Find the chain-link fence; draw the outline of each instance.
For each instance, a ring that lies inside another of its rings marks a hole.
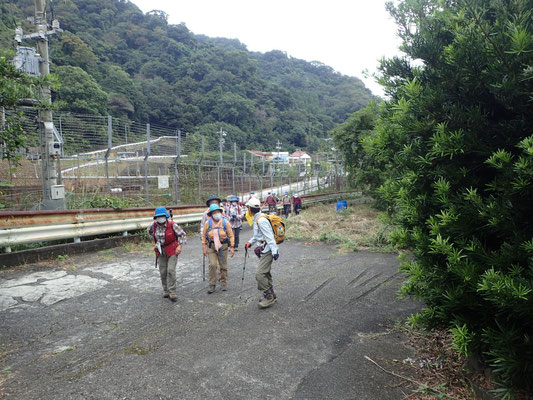
[[[95,206],[94,200],[103,196],[128,200],[127,204],[134,206],[148,205],[193,204],[203,203],[208,194],[215,193],[222,197],[234,194],[241,197],[253,190],[262,198],[267,190],[272,190],[279,194],[295,191],[306,193],[334,185],[340,190],[341,180],[338,169],[324,154],[315,155],[309,160],[301,160],[295,157],[274,160],[268,160],[269,156],[257,156],[226,140],[222,131],[215,132],[209,137],[185,132],[164,126],[146,124],[107,116],[54,113],[54,122],[59,139],[63,142],[61,156],[57,158],[58,183],[65,186],[67,208],[86,208]],[[20,150],[21,157],[16,166],[2,157],[0,175],[0,207],[13,210],[38,209],[42,196],[41,174],[45,173],[41,161],[39,116],[37,109],[25,108],[9,117],[20,121],[26,133],[26,147]]]

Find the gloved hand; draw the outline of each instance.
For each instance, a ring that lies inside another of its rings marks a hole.
[[[245,247],[246,251],[247,250],[251,247],[251,243],[247,242],[244,247]]]
[[[258,258],[260,258],[262,254],[263,247],[261,246],[257,246],[254,250],[255,253]]]
[[[276,260],[279,258],[279,253],[275,253],[277,254],[273,255],[273,259]]]

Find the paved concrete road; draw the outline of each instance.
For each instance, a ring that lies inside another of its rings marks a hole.
[[[4,394],[9,399],[364,399],[398,399],[403,397],[399,381],[381,371],[364,359],[364,354],[383,362],[413,356],[401,335],[387,332],[385,326],[419,308],[413,300],[397,300],[396,292],[401,282],[396,256],[363,252],[338,255],[333,247],[292,241],[281,245],[280,260],[274,263],[273,272],[278,303],[268,310],[258,310],[254,275],[257,259],[251,256],[247,261],[244,291],[240,291],[244,251],[239,251],[230,263],[229,290],[208,295],[201,274],[200,241],[191,237],[178,264],[178,303],[162,298],[158,273],[148,252],[123,254],[123,248],[96,255],[89,254],[68,261],[66,268],[39,265],[0,272],[0,371]]]

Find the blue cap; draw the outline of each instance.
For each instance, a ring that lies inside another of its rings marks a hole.
[[[208,216],[209,215],[211,215],[211,213],[217,210],[223,211],[222,210],[222,209],[219,205],[215,204],[213,204],[209,206]]]
[[[170,216],[168,213],[166,208],[161,206],[155,209],[155,212],[154,219],[160,216],[164,216],[168,218],[170,218]]]
[[[237,203],[239,200],[239,198],[237,196],[233,195],[232,197],[231,195],[230,202],[236,201]]]

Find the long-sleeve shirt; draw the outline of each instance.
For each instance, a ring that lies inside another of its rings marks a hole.
[[[200,237],[203,238],[204,234],[204,226],[209,217],[208,215],[209,209],[208,209],[203,213],[201,222],[200,227]]]
[[[209,230],[209,221],[206,221],[203,227],[202,231],[207,233],[208,238],[209,236],[209,241],[213,241],[214,237],[214,232],[218,223],[220,223],[219,236],[221,242],[229,238],[231,248],[234,246],[234,234],[231,225],[226,218],[226,230],[223,229],[223,222],[222,220],[217,223],[215,220],[211,221],[213,229]],[[205,233],[202,236],[202,244],[207,246],[208,241]]]
[[[148,226],[147,230],[150,238],[152,242],[155,242],[155,238],[161,245],[165,245],[165,235],[167,224],[171,222],[173,230],[180,245],[186,244],[186,234],[180,226],[175,222],[168,220],[163,226],[157,223],[153,223]],[[155,225],[155,230],[153,229]]]
[[[263,212],[258,212],[253,219],[253,237],[248,242],[253,245],[258,242],[264,243],[264,248],[262,253],[267,253],[268,251],[272,251],[272,255],[278,254],[278,246],[275,241],[274,234],[272,227],[270,223]],[[262,216],[262,218],[258,217]]]
[[[243,208],[237,205],[236,206],[230,205],[226,208],[225,213],[230,222],[232,228],[235,229],[242,227],[242,222],[244,218],[244,212]]]

